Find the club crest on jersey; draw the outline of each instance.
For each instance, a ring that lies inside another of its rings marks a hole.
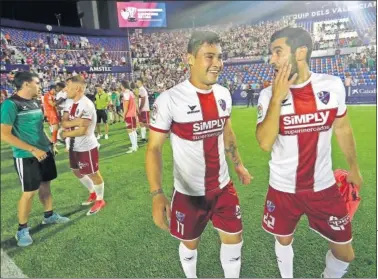
[[[221,98],[218,102],[223,111],[227,110],[226,109],[226,104],[225,100],[222,99]]]
[[[325,104],[329,104],[328,103],[330,99],[330,92],[325,91],[321,91],[317,93],[317,95],[320,101]]]
[[[268,212],[270,212],[270,213],[274,211],[275,210],[275,206],[273,202],[269,200],[267,200],[266,204]]]
[[[257,118],[260,120],[263,116],[263,108],[261,104],[259,104],[257,108]]]
[[[185,214],[178,211],[176,211],[176,218],[180,223],[184,223],[183,222],[185,218]]]
[[[157,104],[154,104],[153,107],[152,111],[150,116],[152,124],[154,124],[156,122],[157,112],[158,114],[158,109]]]

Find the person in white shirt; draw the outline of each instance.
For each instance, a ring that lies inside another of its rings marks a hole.
[[[146,169],[152,197],[152,208],[153,220],[158,227],[164,230],[170,230],[171,235],[181,241],[179,248],[179,255],[184,273],[189,278],[197,278],[197,249],[201,235],[207,224],[211,218],[214,227],[218,232],[221,240],[220,259],[226,278],[239,278],[241,265],[242,229],[240,207],[237,194],[229,175],[226,157],[226,153],[233,163],[237,174],[242,184],[249,184],[251,180],[250,174],[243,166],[237,147],[236,138],[231,126],[230,118],[232,107],[230,92],[226,88],[216,84],[223,65],[219,36],[213,31],[195,31],[189,41],[187,54],[191,75],[189,79],[162,93],[156,100],[151,115],[150,134],[146,156]],[[171,206],[162,189],[162,149],[166,136],[169,131],[173,154],[174,176],[174,192]],[[166,224],[169,219],[171,224]]]
[[[70,143],[69,158],[70,166],[74,174],[88,190],[90,194],[86,202],[83,202],[82,205],[88,205],[95,203],[87,213],[88,216],[96,213],[105,207],[104,194],[104,181],[100,173],[99,166],[99,161],[98,142],[95,135],[95,131],[97,120],[97,115],[95,107],[92,101],[87,98],[84,94],[86,87],[85,81],[80,74],[67,79],[65,90],[68,97],[73,101],[65,106],[62,125],[65,129],[60,134],[62,138],[70,137]]]
[[[147,142],[146,135],[146,131],[149,125],[150,121],[150,117],[149,112],[150,114],[149,100],[148,93],[143,84],[143,83],[142,79],[138,78],[136,83],[139,89],[139,111],[140,113],[138,117],[139,119],[140,128],[141,134],[141,142]]]
[[[347,271],[349,264],[354,258],[354,252],[352,246],[352,229],[346,204],[338,189],[332,169],[331,148],[332,130],[334,130],[338,143],[348,162],[350,169],[347,181],[361,187],[362,179],[357,160],[355,143],[345,104],[345,88],[340,78],[335,76],[313,73],[309,71],[310,60],[313,44],[310,34],[305,29],[288,27],[277,31],[271,36],[270,43],[271,56],[270,63],[276,71],[273,85],[266,88],[259,94],[256,137],[262,150],[271,152],[269,186],[265,204],[262,225],[264,230],[275,236],[275,250],[278,265],[282,278],[293,278],[293,262],[294,254],[292,246],[293,236],[298,222],[304,213],[308,218],[310,228],[327,240],[330,248],[326,255],[326,266],[322,274],[322,278],[341,278]]]

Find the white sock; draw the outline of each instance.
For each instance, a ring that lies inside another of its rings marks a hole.
[[[138,140],[138,136],[136,130],[133,131],[134,137],[135,148],[138,148],[138,142],[137,144]]]
[[[67,151],[68,149],[69,151],[70,145],[70,138],[66,138],[65,141]]]
[[[341,278],[347,273],[347,269],[350,263],[342,261],[336,258],[330,250],[329,249],[326,255],[326,267],[323,273],[323,278]]]
[[[225,278],[239,278],[241,266],[241,251],[243,243],[243,241],[237,244],[221,244],[220,254],[220,258]]]
[[[146,127],[141,127],[141,138],[144,139],[146,138]]]
[[[286,246],[281,245],[278,241],[277,239],[275,242],[275,252],[277,257],[277,261],[280,272],[282,278],[293,278],[293,262],[294,254],[292,246],[292,243]]]
[[[197,256],[197,249],[195,250],[191,250],[186,247],[183,243],[180,243],[179,248],[179,255],[182,266],[183,269],[186,277],[189,278],[197,278],[196,272]]]
[[[92,180],[86,175],[84,176],[83,177],[79,179],[81,183],[82,183],[84,187],[86,187],[89,191],[91,193],[95,192],[94,186]]]
[[[132,147],[133,149],[137,149],[137,135],[135,131],[133,131],[132,134],[132,141],[133,139],[132,143]]]
[[[131,148],[134,149],[134,136],[133,132],[129,133],[128,133],[130,140],[131,144]]]
[[[98,185],[94,185],[94,187],[96,194],[97,197],[96,200],[103,200],[104,192],[104,182]]]

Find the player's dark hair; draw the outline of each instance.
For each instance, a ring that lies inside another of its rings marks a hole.
[[[130,85],[130,89],[132,90],[136,89],[137,86],[136,85],[134,82],[131,82]]]
[[[64,82],[58,82],[56,85],[56,87],[65,88],[66,86]]]
[[[137,78],[136,81],[140,81],[143,85],[143,81],[142,78]]]
[[[34,77],[38,78],[40,77],[36,74],[31,72],[27,72],[25,71],[23,72],[17,72],[14,77],[13,82],[15,86],[17,91],[21,90],[22,87],[25,82],[32,82],[32,81]]]
[[[196,56],[198,51],[202,45],[206,43],[210,45],[214,45],[222,43],[219,36],[216,32],[212,31],[194,31],[192,34],[188,44],[187,52],[195,56]]]
[[[56,89],[56,85],[51,85],[49,89],[50,90]]]
[[[130,89],[130,84],[128,80],[121,80],[121,84],[124,88],[129,89]]]
[[[297,49],[301,47],[306,47],[308,51],[307,50],[307,54],[306,59],[308,64],[310,65],[310,61],[311,55],[313,48],[313,42],[310,34],[304,29],[302,28],[286,27],[282,29],[277,31],[272,35],[270,39],[270,43],[271,43],[276,40],[282,38],[286,38],[286,43],[291,49],[291,53],[294,54]]]

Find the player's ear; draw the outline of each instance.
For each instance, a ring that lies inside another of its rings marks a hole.
[[[296,60],[299,61],[303,61],[307,59],[307,54],[308,50],[306,46],[302,46],[302,47],[297,48],[296,53]]]
[[[193,66],[194,64],[195,58],[193,54],[189,53],[187,55],[187,64],[188,62],[189,66]]]

